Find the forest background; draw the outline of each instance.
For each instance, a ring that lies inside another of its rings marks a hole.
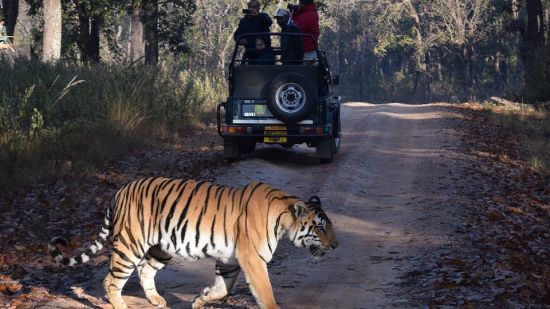
[[[8,35],[13,36],[14,53],[7,49],[0,50],[0,185],[24,183],[67,169],[77,172],[87,172],[96,165],[138,148],[174,138],[214,108],[226,95],[226,69],[234,46],[233,35],[246,4],[244,0],[135,0],[131,1],[83,0],[2,0],[1,14],[6,20]],[[550,0],[318,0],[321,19],[320,49],[327,51],[331,67],[340,75],[341,85],[337,91],[348,100],[419,103],[441,101],[482,101],[492,96],[499,96],[518,102],[533,104],[550,100]],[[277,7],[286,7],[286,1],[261,0],[262,10],[272,16]],[[274,23],[271,31],[279,31]]]

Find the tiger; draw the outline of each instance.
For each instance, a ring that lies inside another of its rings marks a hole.
[[[108,300],[115,309],[127,308],[120,292],[135,268],[148,302],[159,307],[166,307],[167,303],[157,292],[154,279],[157,271],[164,267],[175,254],[189,260],[212,258],[216,260],[214,283],[206,288],[193,300],[192,309],[202,308],[205,304],[225,299],[242,270],[247,283],[259,307],[263,309],[279,308],[275,300],[267,268],[281,239],[287,238],[296,246],[309,248],[312,255],[318,257],[336,248],[339,244],[334,232],[332,223],[322,208],[320,198],[314,195],[306,201],[261,182],[252,182],[241,188],[223,186],[204,181],[155,177],[132,181],[119,189],[110,200],[101,229],[95,241],[82,253],[75,257],[66,257],[58,246],[67,246],[68,240],[60,236],[52,238],[48,245],[50,254],[57,264],[73,266],[85,263],[101,251],[110,234],[112,234],[112,250],[108,273],[102,283]]]

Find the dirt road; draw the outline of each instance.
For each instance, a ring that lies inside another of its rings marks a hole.
[[[298,146],[288,149],[276,146],[260,148],[245,159],[220,172],[216,182],[227,185],[240,186],[252,181],[263,181],[304,198],[317,194],[335,226],[341,245],[335,251],[318,260],[314,260],[306,249],[293,247],[286,243],[282,244],[269,268],[276,299],[282,308],[379,308],[414,307],[408,295],[403,294],[403,276],[441,249],[456,245],[452,235],[461,221],[462,207],[457,201],[455,189],[460,177],[460,161],[454,150],[459,145],[459,134],[452,129],[453,115],[438,105],[419,105],[348,103],[343,110],[343,136],[341,150],[332,164],[320,165],[314,157],[314,150]],[[176,259],[167,269],[160,272],[157,281],[157,286],[172,308],[188,308],[195,295],[213,280],[213,261],[186,262]],[[91,291],[75,288],[76,297],[69,305],[66,299],[50,303],[49,307],[104,307],[100,285],[106,269],[97,269],[97,288]],[[215,304],[210,308],[258,308],[241,277],[228,303]],[[147,303],[136,279],[132,277],[124,291],[127,303],[135,308],[147,308]]]

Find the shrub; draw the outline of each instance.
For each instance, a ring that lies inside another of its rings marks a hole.
[[[17,183],[31,178],[42,179],[55,173],[59,162],[72,162],[72,166],[95,166],[106,160],[122,155],[137,148],[152,145],[165,136],[187,126],[204,112],[212,110],[225,91],[223,82],[209,78],[206,73],[175,69],[169,65],[124,67],[102,65],[83,67],[68,63],[49,65],[34,61],[22,60],[10,63],[0,61],[0,90],[0,184]]]

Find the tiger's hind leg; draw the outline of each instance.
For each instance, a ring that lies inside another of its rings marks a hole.
[[[215,281],[213,285],[204,289],[201,295],[196,298],[193,302],[192,307],[194,309],[198,309],[203,307],[207,303],[216,301],[224,299],[226,297],[233,286],[241,270],[239,266],[235,260],[235,264],[225,264],[217,260],[216,265],[216,276]]]
[[[125,303],[121,295],[122,289],[143,256],[135,256],[132,250],[124,246],[120,242],[116,242],[113,246],[113,253],[110,261],[109,272],[103,282],[103,285],[108,299],[114,309],[123,309],[128,308]]]
[[[156,289],[154,278],[158,270],[164,267],[172,257],[167,253],[165,252],[158,246],[151,247],[137,267],[140,283],[145,293],[146,297],[150,303],[159,307],[166,307],[167,304],[163,297],[159,295]]]

